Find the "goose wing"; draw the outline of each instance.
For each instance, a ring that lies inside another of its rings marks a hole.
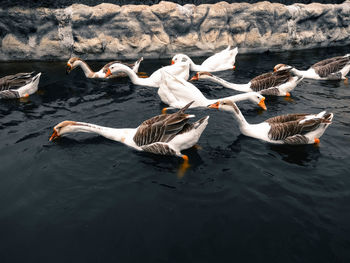
[[[317,63],[311,67],[315,70],[315,72],[321,77],[326,77],[333,73],[339,72],[342,69],[348,64],[350,63],[350,57],[335,57],[337,58],[333,58]],[[327,62],[327,63],[324,62],[328,61]]]
[[[0,79],[0,91],[10,90],[17,89],[31,82],[33,76],[31,75],[35,72],[30,72],[32,73],[20,73],[13,75],[6,76]]]
[[[215,70],[218,66],[220,69],[220,65],[224,63],[225,64],[229,64],[233,66],[235,62],[235,58],[238,52],[238,48],[230,49],[232,47],[228,46],[226,49],[211,56],[204,61],[201,65],[212,69]]]
[[[299,113],[301,114],[290,114],[282,115],[270,118],[264,121],[270,124],[275,123],[284,123],[286,122],[299,120],[304,118],[304,117],[309,114]]]
[[[176,102],[183,105],[187,104],[191,101],[195,101],[193,106],[202,106],[208,104],[207,100],[198,88],[191,83],[183,79],[171,74],[166,71],[162,71],[162,80],[160,86],[159,92],[160,94],[163,90],[167,92],[163,95],[172,100],[168,104],[172,107],[171,102],[175,103]]]
[[[269,73],[265,73],[255,77],[250,81],[257,81],[263,79],[268,78],[272,76],[274,72],[267,72]]]
[[[267,73],[257,77],[251,80],[251,85],[250,87],[253,91],[258,92],[269,88],[276,87],[285,83],[289,81],[292,76],[289,71],[291,70],[289,69],[285,69],[287,70],[282,70],[271,73]]]
[[[6,76],[2,78],[0,78],[0,98],[3,99],[10,99],[19,98],[20,96],[18,89],[26,85],[32,81],[33,77],[32,74],[35,72],[30,72],[32,73],[20,73],[13,75]]]
[[[309,132],[316,130],[323,123],[330,123],[330,121],[326,118],[320,118],[316,117],[312,118],[305,118],[304,116],[304,118],[292,121],[289,121],[281,123],[269,123],[270,125],[270,129],[268,135],[269,138],[273,140],[284,140],[290,137],[297,135],[304,135]]]
[[[324,66],[328,64],[332,63],[345,57],[341,56],[336,56],[338,57],[334,57],[323,60],[316,63],[312,65],[313,68],[316,67]]]
[[[192,116],[183,112],[188,109],[193,102],[191,102],[177,112],[172,114],[167,114],[159,115],[145,121],[139,126],[135,135],[133,139],[135,143],[139,146],[149,145],[153,143],[160,143],[158,142],[166,143],[173,139],[177,134],[181,133],[184,128],[187,129],[186,123]]]

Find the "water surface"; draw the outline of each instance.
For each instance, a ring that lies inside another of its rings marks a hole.
[[[256,123],[280,114],[303,112],[317,113],[325,109],[334,113],[334,120],[321,139],[319,147],[313,145],[292,147],[272,145],[241,135],[231,114],[213,110],[195,109],[189,111],[199,117],[210,115],[209,123],[199,142],[201,149],[191,149],[184,152],[189,155],[191,166],[182,178],[178,178],[178,170],[182,162],[179,158],[140,153],[119,143],[92,134],[75,134],[53,142],[48,141],[54,126],[64,120],[84,121],[111,127],[137,127],[142,121],[160,113],[164,106],[158,97],[156,89],[132,85],[128,79],[113,81],[90,80],[85,78],[81,70],[77,69],[65,76],[65,62],[18,62],[14,63],[0,63],[0,75],[33,70],[43,72],[38,93],[26,100],[0,101],[0,262],[288,262],[350,262],[350,150],[349,108],[350,86],[341,81],[323,81],[305,80],[292,93],[291,101],[282,97],[265,99],[268,110],[263,112],[249,102],[238,104],[249,122]],[[245,83],[255,76],[271,70],[276,63],[287,63],[303,69],[324,58],[349,53],[349,47],[254,55],[238,55],[235,70],[216,73],[230,82]],[[220,88],[216,85],[201,81],[195,83],[209,99],[233,95],[235,91]],[[150,74],[159,67],[169,64],[170,60],[142,61],[140,70]],[[90,61],[91,68],[100,69],[106,62]]]

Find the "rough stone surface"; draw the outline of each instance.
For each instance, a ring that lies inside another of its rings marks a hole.
[[[192,4],[187,4],[183,6],[170,2],[161,2],[152,6],[142,5],[125,5],[121,6],[105,3],[93,7],[79,4],[60,9],[40,8],[25,8],[15,7],[0,9],[0,60],[49,60],[65,60],[72,56],[77,56],[87,59],[134,59],[142,56],[146,58],[159,58],[170,57],[176,53],[182,52],[194,56],[206,56],[224,48],[228,45],[238,46],[240,53],[254,52],[275,51],[350,44],[350,0],[340,4],[322,4],[318,3],[285,5],[267,2],[261,2],[254,4],[221,2],[214,4],[205,4],[197,6]]]

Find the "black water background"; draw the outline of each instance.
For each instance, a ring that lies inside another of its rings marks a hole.
[[[144,1],[136,0],[44,0],[46,1],[40,0],[25,1],[23,0],[1,0],[0,3],[3,8],[18,6],[23,6],[32,8],[37,7],[63,8],[74,4],[83,4],[93,6],[103,3],[110,3],[118,5],[137,4],[150,5],[154,4],[158,4],[162,0],[142,0]],[[300,3],[307,4],[314,2],[322,3],[327,4],[336,4],[343,3],[345,0],[299,0],[295,1],[291,0],[269,0],[269,2],[274,3],[279,3],[289,5],[296,3]],[[217,3],[222,1],[220,0],[168,0],[171,2],[177,3],[182,5],[189,4],[193,4],[197,5],[204,4],[212,4]],[[262,1],[256,0],[226,0],[226,2],[231,3],[256,3]]]
[[[312,145],[296,147],[274,146],[241,135],[230,114],[211,110],[194,109],[189,111],[199,117],[210,115],[209,123],[199,142],[202,149],[184,151],[189,155],[191,167],[181,179],[177,174],[182,160],[137,152],[121,144],[93,135],[77,134],[52,142],[48,141],[53,126],[64,120],[84,121],[112,127],[135,127],[144,120],[158,114],[165,105],[160,102],[156,89],[134,86],[127,79],[116,81],[86,80],[81,71],[76,69],[66,77],[64,62],[15,62],[0,64],[0,75],[33,70],[43,72],[39,92],[24,101],[0,101],[0,262],[314,262],[350,262],[350,142],[349,115],[350,87],[341,81],[320,81],[306,80],[292,92],[292,102],[281,98],[266,98],[268,111],[262,112],[248,102],[238,104],[248,121],[255,124],[275,115],[297,112],[317,112],[326,109],[335,114],[333,123],[323,135],[319,148]],[[275,64],[284,62],[302,69],[323,58],[349,53],[349,47],[345,47],[267,54],[237,55],[236,71],[221,72],[217,74],[231,82],[244,83],[253,77],[272,69]],[[236,93],[205,82],[195,83],[208,98],[228,96]],[[169,60],[146,61],[142,62],[140,70],[150,74]],[[105,63],[90,61],[91,67],[98,69]]]

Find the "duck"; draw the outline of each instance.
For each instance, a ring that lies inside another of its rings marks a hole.
[[[162,80],[160,86],[158,90],[158,94],[163,103],[167,104],[171,107],[164,108],[162,112],[166,112],[168,109],[177,108],[181,108],[192,100],[191,108],[200,107],[206,107],[210,104],[214,103],[218,100],[229,99],[235,102],[244,100],[248,100],[258,105],[266,111],[265,97],[260,94],[256,92],[251,92],[235,95],[229,97],[218,99],[207,99],[201,92],[198,88],[191,83],[174,75],[173,75],[166,71],[162,71]]]
[[[333,113],[327,113],[325,110],[317,114],[307,114],[303,113],[282,115],[270,118],[258,124],[249,124],[235,103],[231,100],[222,100],[208,106],[210,108],[231,112],[238,123],[239,128],[242,134],[273,144],[301,145],[308,144],[320,144],[320,138],[331,123],[333,118]]]
[[[88,78],[99,78],[104,79],[105,77],[105,73],[106,73],[109,66],[115,63],[121,63],[123,62],[115,61],[110,62],[98,71],[96,72],[92,71],[92,70],[86,62],[80,58],[76,57],[72,57],[67,61],[66,70],[66,74],[68,74],[74,69],[79,66],[81,67],[87,79]],[[123,63],[125,65],[136,73],[138,73],[138,71],[140,64],[143,60],[143,57],[139,58],[134,64]],[[111,76],[111,78],[118,77],[124,77],[127,75],[125,74],[122,73]]]
[[[118,73],[122,72],[128,75],[132,83],[136,85],[151,87],[159,88],[161,81],[161,72],[166,71],[179,77],[180,78],[187,80],[189,79],[189,63],[179,63],[163,67],[157,70],[153,73],[147,78],[141,78],[137,76],[137,74],[128,67],[122,64],[118,63],[114,63],[108,67],[105,77],[107,78]]]
[[[213,72],[227,70],[237,68],[233,65],[235,64],[235,59],[238,52],[238,47],[231,49],[231,46],[228,46],[226,49],[213,55],[208,58],[200,65],[195,64],[189,56],[184,54],[177,54],[172,58],[171,63],[171,64],[175,64],[181,62],[186,62],[190,64],[190,70],[193,71],[202,71]]]
[[[346,76],[350,70],[350,54],[345,54],[347,55],[329,58],[316,63],[307,70],[299,70],[293,67],[291,70],[292,73],[299,76],[302,76],[307,79],[324,80],[340,80],[342,79],[348,81],[348,79]],[[282,70],[291,66],[284,64],[278,64],[274,67],[274,71]]]
[[[0,99],[8,99],[25,98],[34,93],[38,90],[38,85],[40,80],[41,72],[35,75],[33,71],[29,73],[18,73],[13,75],[9,75],[2,78],[0,78]]]
[[[193,81],[201,79],[205,79],[221,85],[224,87],[242,92],[257,92],[263,95],[270,96],[284,96],[289,97],[291,96],[290,92],[300,83],[304,76],[294,76],[290,73],[291,67],[274,72],[269,72],[258,76],[254,78],[249,82],[245,84],[237,84],[231,83],[208,72],[197,72],[189,81]]]
[[[175,156],[180,157],[186,162],[188,162],[188,156],[181,153],[181,151],[190,148],[196,144],[206,127],[208,123],[209,116],[206,116],[192,123],[187,120],[196,116],[184,113],[193,102],[191,102],[175,113],[158,115],[144,121],[136,128],[111,128],[83,122],[69,121],[62,121],[53,128],[53,133],[49,140],[50,142],[63,135],[80,132],[91,133],[96,133],[108,139],[120,142],[136,150],[140,151],[149,152],[155,154]]]

